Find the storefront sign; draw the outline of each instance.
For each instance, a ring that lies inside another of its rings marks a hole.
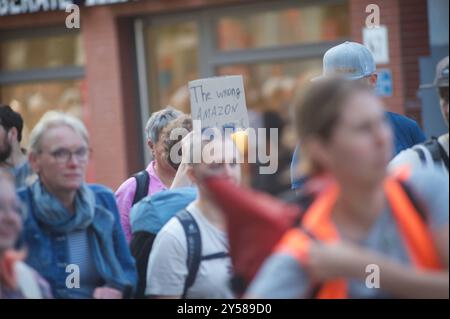
[[[41,12],[64,10],[70,5],[74,4],[79,5],[90,6],[105,5],[138,1],[139,0],[0,0],[0,16],[14,15],[21,14]]]
[[[246,103],[243,80],[242,76],[223,76],[196,80],[189,82],[192,118],[195,120],[201,120],[202,128],[207,128],[211,127],[224,128],[246,129],[249,125]]]
[[[373,55],[376,64],[389,64],[389,56],[388,35],[388,31],[386,26],[380,26],[373,28],[363,28],[363,42],[366,47],[370,50]]]
[[[376,88],[376,93],[378,96],[387,97],[391,97],[393,94],[393,86],[392,73],[390,69],[378,69],[377,72],[378,76]]]

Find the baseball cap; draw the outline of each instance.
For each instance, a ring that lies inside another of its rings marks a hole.
[[[433,83],[425,84],[420,86],[420,88],[429,88],[448,87],[449,85],[449,56],[448,56],[444,58],[437,64],[436,69],[435,79],[434,79]]]
[[[351,80],[355,80],[360,79],[375,73],[376,69],[375,62],[372,53],[363,44],[347,41],[346,42],[331,48],[324,54],[323,61],[323,71],[322,75],[313,79],[315,80],[329,76],[338,75]]]

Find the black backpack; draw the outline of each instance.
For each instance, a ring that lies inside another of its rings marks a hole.
[[[138,232],[134,234],[130,243],[130,250],[132,255],[135,259],[138,276],[138,283],[136,293],[136,298],[143,298],[145,289],[146,272],[149,254],[156,234],[152,234],[147,232]],[[132,207],[141,200],[148,195],[148,190],[150,183],[150,176],[146,170],[142,170],[133,176],[136,181],[136,189],[132,204]]]
[[[225,252],[221,252],[203,256],[201,255],[202,249],[201,234],[197,223],[190,213],[185,208],[175,216],[180,222],[186,235],[187,241],[187,262],[188,273],[183,290],[182,298],[186,300],[187,291],[194,284],[201,262],[205,260],[210,260],[223,258],[227,258],[229,254]],[[138,272],[138,284],[136,296],[138,298],[145,298],[145,293],[147,278],[148,259],[151,251],[156,234],[144,231],[141,231],[134,233],[130,246],[132,254],[135,258]]]
[[[433,160],[436,164],[443,162],[446,167],[447,171],[449,171],[449,158],[446,152],[439,142],[437,138],[436,137],[432,137],[432,138],[421,144],[422,145],[429,151]],[[419,147],[414,147],[413,149],[418,155],[423,165],[427,164],[426,163],[426,157],[423,150]]]
[[[143,170],[132,176],[135,178],[136,182],[136,189],[132,204],[132,206],[148,195],[148,190],[150,183],[150,177],[149,173],[145,170]]]
[[[229,257],[228,252],[220,252],[202,256],[202,243],[200,230],[197,223],[190,212],[184,209],[176,216],[182,225],[186,235],[187,241],[187,264],[188,272],[183,291],[182,298],[186,300],[187,291],[191,288],[195,281],[200,265],[202,261],[225,258]]]

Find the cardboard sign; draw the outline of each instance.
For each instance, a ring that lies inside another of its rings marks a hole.
[[[242,76],[223,76],[196,80],[189,82],[189,86],[191,106],[192,120],[201,120],[202,129],[214,127],[223,129],[223,128],[246,129],[249,125],[244,88],[243,80]]]

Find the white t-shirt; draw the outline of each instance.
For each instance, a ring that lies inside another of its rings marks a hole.
[[[146,295],[167,296],[182,296],[188,271],[187,266],[187,239],[183,227],[178,219],[174,217],[160,230],[155,239],[149,258],[147,273],[147,278]],[[191,299],[198,298],[220,299],[234,298],[230,286],[230,281],[232,274],[231,261],[229,257],[225,258],[207,260],[203,260],[200,265],[194,284],[188,289],[186,297]],[[200,229],[202,245],[202,256],[229,251],[228,239],[225,232],[220,230],[209,222],[199,210],[194,201],[187,208],[197,223]]]
[[[445,165],[443,161],[436,165],[429,150],[423,145],[420,144],[413,147],[415,148],[419,148],[423,151],[425,158],[425,163],[422,162],[417,152],[412,148],[407,149],[399,153],[389,164],[389,169],[393,170],[403,165],[408,164],[415,168],[419,168],[425,165],[428,167],[432,166],[436,166],[448,175],[448,172]],[[444,134],[438,138],[438,142],[444,149],[448,157],[449,151],[449,134]]]

